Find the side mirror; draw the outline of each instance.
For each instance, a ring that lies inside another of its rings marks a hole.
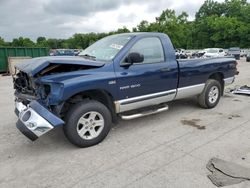
[[[127,57],[125,58],[125,62],[120,65],[125,66],[129,66],[133,64],[134,63],[140,63],[144,61],[144,56],[142,54],[135,52],[131,52],[133,53],[129,53]]]

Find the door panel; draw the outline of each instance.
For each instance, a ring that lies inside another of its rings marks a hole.
[[[178,80],[178,71],[177,62],[174,60],[170,60],[166,61],[165,55],[160,39],[157,37],[152,37],[148,38],[143,38],[137,41],[127,54],[131,52],[141,53],[144,57],[144,61],[141,63],[132,64],[131,66],[127,67],[116,67],[116,70],[115,70],[117,78],[116,80],[118,88],[118,94],[120,101],[118,101],[121,107],[120,108],[121,111],[125,111],[137,108],[164,102],[170,101],[175,97]]]
[[[128,68],[122,68],[120,72],[117,72],[117,85],[119,86],[118,90],[119,98],[124,99],[145,95],[176,89],[177,81],[177,72],[169,67],[166,62],[161,63],[133,65]]]

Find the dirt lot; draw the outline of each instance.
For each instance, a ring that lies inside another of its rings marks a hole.
[[[199,108],[195,100],[191,99],[178,101],[170,104],[170,110],[160,114],[130,121],[122,121],[114,127],[104,142],[96,146],[84,149],[76,148],[66,140],[60,128],[54,130],[32,143],[16,129],[15,124],[17,118],[14,114],[14,101],[11,77],[0,77],[0,187],[165,187],[192,188],[197,187],[205,188],[214,186],[207,177],[208,172],[205,167],[210,157],[217,157],[250,167],[250,97],[226,94],[215,109],[207,110]],[[234,85],[250,84],[250,63],[240,60],[239,65],[240,74]],[[250,182],[246,182],[230,187],[250,187]]]

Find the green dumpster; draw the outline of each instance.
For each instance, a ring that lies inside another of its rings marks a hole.
[[[19,57],[17,56],[25,57],[23,56],[35,57],[48,56],[49,50],[48,48],[34,48],[16,47],[0,47],[0,72],[7,72],[8,68],[8,57]]]

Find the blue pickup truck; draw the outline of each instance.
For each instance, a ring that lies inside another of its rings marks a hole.
[[[128,33],[109,36],[98,41],[80,53],[78,57],[49,57],[35,58],[16,66],[16,74],[13,78],[15,91],[15,112],[19,117],[16,125],[19,130],[30,139],[34,140],[56,127],[63,126],[64,133],[70,142],[79,147],[88,147],[99,143],[106,137],[113,123],[117,123],[119,118],[127,120],[161,112],[168,110],[167,102],[179,99],[196,96],[201,107],[209,109],[215,107],[223,94],[225,85],[233,83],[237,72],[237,61],[233,58],[218,58],[183,60],[176,60],[174,48],[168,36],[161,33]]]

